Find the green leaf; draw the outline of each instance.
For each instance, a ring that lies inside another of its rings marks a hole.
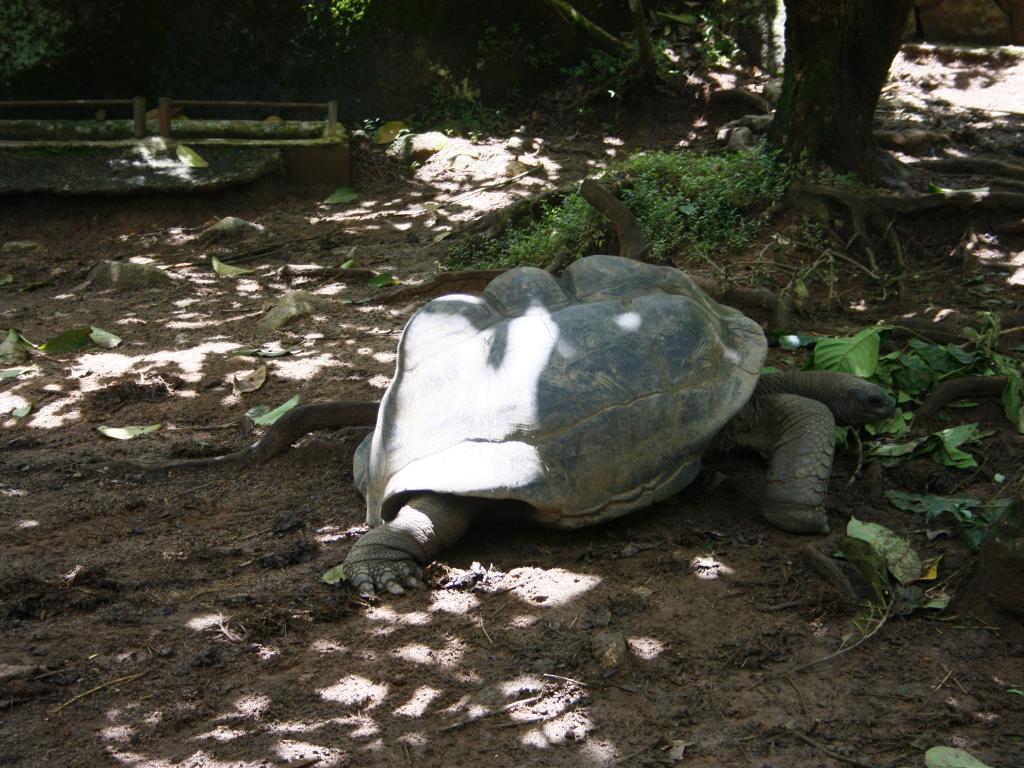
[[[345,204],[350,203],[358,198],[358,193],[346,185],[336,189],[324,202],[326,204]]]
[[[14,280],[13,274],[8,273],[0,278],[0,286],[4,286],[12,284]]]
[[[897,408],[893,415],[888,419],[865,426],[866,431],[870,434],[875,435],[897,435],[904,434],[910,431],[909,421],[911,421],[913,414]]]
[[[252,392],[258,390],[265,383],[267,376],[267,367],[263,365],[251,372],[236,374],[232,377],[232,385],[233,391],[237,394]]]
[[[929,439],[937,438],[939,442],[938,450],[934,451],[933,457],[937,461],[946,465],[961,468],[972,468],[977,466],[975,459],[968,453],[958,447],[975,436],[979,424],[975,422],[945,429],[932,434]]]
[[[873,327],[864,329],[852,337],[840,338],[819,338],[814,349],[813,367],[818,370],[832,370],[846,372],[865,378],[870,377],[878,367],[881,328]]]
[[[322,575],[321,580],[326,583],[332,585],[336,585],[345,579],[344,568],[342,564],[329,569]]]
[[[114,439],[123,440],[129,440],[139,436],[154,433],[158,431],[162,428],[162,424],[151,424],[149,425],[118,427],[99,426],[97,429],[101,434]]]
[[[991,768],[962,749],[942,746],[935,746],[926,751],[924,758],[926,768]]]
[[[28,415],[32,411],[33,405],[31,402],[26,405],[12,409],[10,413],[13,417],[18,418],[22,418]]]
[[[109,349],[115,348],[122,343],[122,339],[116,335],[93,326],[90,329],[89,338],[93,343],[102,348]]]
[[[211,256],[211,266],[216,273],[228,276],[237,276],[251,274],[256,270],[239,267],[224,263],[215,256]]]
[[[681,24],[690,26],[697,24],[698,20],[696,16],[692,14],[679,14],[657,11],[658,15]]]
[[[296,395],[281,405],[266,413],[253,419],[254,424],[265,426],[273,424],[288,411],[298,405],[300,401],[300,397]]]
[[[15,329],[9,329],[5,338],[0,344],[0,365],[12,366],[27,360],[29,356],[27,350],[36,346],[29,342]]]
[[[0,370],[0,379],[15,378],[20,376],[25,373],[36,369],[33,367],[14,367],[16,368],[11,368]]]
[[[42,351],[48,353],[65,353],[80,350],[89,344],[92,331],[91,325],[66,331],[48,340],[38,348]]]
[[[966,189],[961,189],[945,188],[930,182],[927,187],[928,191],[932,193],[944,194],[948,195],[958,193],[985,194],[989,193],[989,187],[982,187]]]
[[[851,518],[848,524],[846,534],[848,538],[866,542],[880,559],[884,562],[889,572],[904,586],[921,578],[922,570],[920,558],[905,540],[886,527],[876,523],[867,523]]]
[[[981,501],[967,497],[944,497],[928,494],[919,494],[892,489],[885,491],[885,496],[889,502],[899,509],[910,512],[925,514],[925,523],[930,523],[944,513],[960,514],[980,505]]]
[[[348,259],[339,266],[339,269],[344,270],[350,269],[354,267],[357,263],[355,259]]]
[[[403,121],[393,120],[384,123],[378,128],[374,135],[374,142],[379,145],[390,144],[401,132],[409,130],[407,126]]]
[[[232,356],[252,356],[269,358],[273,358],[283,356],[301,351],[301,347],[285,348],[281,347],[277,342],[272,342],[259,348],[245,347],[241,347],[230,351],[228,354]]]
[[[400,281],[391,274],[392,273],[378,273],[368,280],[368,285],[375,288],[381,288],[399,284]]]
[[[178,160],[190,168],[203,168],[208,167],[208,162],[194,150],[183,144],[177,144],[176,153]]]
[[[1024,408],[1022,408],[1022,382],[1020,374],[1015,375],[1008,375],[1007,382],[1002,392],[1001,399],[1005,415],[1019,433],[1024,433]]]

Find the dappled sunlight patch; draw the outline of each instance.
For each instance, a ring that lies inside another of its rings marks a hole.
[[[499,688],[504,695],[511,697],[525,694],[539,692],[544,689],[544,683],[541,678],[535,675],[526,674],[514,678],[499,685]]]
[[[135,733],[135,729],[129,726],[123,725],[105,727],[100,730],[100,737],[106,741],[117,742],[129,742]]]
[[[217,719],[228,719],[236,717],[246,717],[256,719],[262,718],[270,708],[272,702],[271,697],[265,694],[254,693],[241,696],[234,702],[235,712],[227,716]]]
[[[452,590],[440,590],[430,593],[430,612],[440,612],[457,615],[465,614],[480,605],[480,601],[477,596],[469,593]]]
[[[1024,250],[1013,254],[1008,261],[1009,265],[1015,267],[1014,271],[1007,279],[1007,283],[1012,286],[1024,286]]]
[[[252,647],[255,651],[258,658],[262,661],[268,661],[279,656],[281,652],[278,648],[271,646],[263,645],[255,642]]]
[[[326,700],[349,706],[356,705],[370,709],[379,706],[387,696],[389,688],[387,684],[377,684],[361,676],[351,675],[344,678],[334,685],[317,691],[318,695]]]
[[[428,740],[425,734],[421,731],[410,731],[400,736],[397,740],[402,743],[414,747],[421,747],[426,746]]]
[[[343,654],[349,651],[348,647],[330,639],[320,638],[311,643],[311,649],[322,655],[333,654]]]
[[[589,718],[578,712],[573,711],[561,714],[536,727],[529,729],[521,736],[522,745],[544,749],[567,742],[584,742],[594,726]],[[530,715],[520,715],[517,719],[530,720]]]
[[[613,765],[618,761],[619,751],[615,745],[611,742],[606,740],[594,740],[588,739],[580,748],[581,758],[591,765],[602,766],[608,766]]]
[[[441,695],[441,691],[429,686],[421,686],[415,691],[407,702],[394,710],[393,714],[405,717],[419,717],[423,715],[429,706],[437,697]]]
[[[641,636],[627,638],[627,644],[631,652],[636,656],[645,660],[652,660],[656,658],[664,651],[666,647],[664,643],[654,638]]]
[[[428,613],[421,611],[413,611],[406,613],[400,613],[390,606],[386,605],[374,606],[367,610],[366,615],[369,620],[379,622],[388,625],[422,626],[430,623],[430,617]]]
[[[433,650],[424,644],[412,643],[393,650],[392,655],[397,658],[413,663],[426,665],[433,663]]]
[[[545,569],[533,567],[524,567],[514,569],[508,573],[505,584],[510,586],[512,594],[527,602],[546,607],[564,605],[596,587],[602,581],[600,576],[588,574],[579,574],[560,568]]]
[[[215,628],[223,624],[231,618],[223,613],[216,612],[195,617],[186,622],[186,626],[194,631],[200,632]]]
[[[282,740],[275,745],[274,750],[280,759],[290,763],[300,761],[319,760],[314,764],[305,763],[312,768],[326,768],[326,766],[337,765],[346,758],[346,751],[337,748],[287,740]]]
[[[332,368],[345,367],[345,364],[341,363],[330,354],[323,353],[318,355],[274,359],[273,366],[275,376],[296,381],[307,381],[316,377],[323,371]]]
[[[212,730],[195,736],[193,740],[210,740],[225,743],[241,738],[247,735],[249,731],[222,725],[216,727]]]
[[[28,529],[37,527],[41,524],[36,520],[22,520],[17,523],[17,529]],[[0,489],[0,495],[26,495],[26,492],[22,491],[19,493],[15,492],[10,489]]]
[[[703,580],[715,580],[727,576],[733,575],[735,572],[733,568],[725,564],[714,555],[697,555],[690,562],[692,571],[697,578]]]

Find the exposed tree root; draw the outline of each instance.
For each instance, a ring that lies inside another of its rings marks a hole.
[[[978,175],[1001,176],[1016,179],[1024,179],[1024,167],[996,160],[979,158],[940,158],[918,161],[913,167],[944,173],[963,175]]]
[[[950,402],[965,398],[976,397],[1000,397],[1007,382],[1007,376],[968,376],[948,380],[939,385],[928,397],[915,413],[915,419],[924,419],[933,415]]]
[[[649,247],[637,222],[631,211],[604,186],[595,180],[589,178],[584,180],[580,188],[581,196],[612,223],[618,237],[621,256],[643,262],[651,261]]]
[[[257,466],[290,449],[293,443],[311,431],[349,427],[371,427],[375,424],[379,403],[372,401],[333,401],[299,406],[289,411],[270,427],[258,442],[246,448],[221,456],[160,462],[123,462],[113,465],[119,469],[130,472],[139,472],[146,476],[156,476],[165,475],[173,471],[190,471],[213,468]]]
[[[894,225],[896,217],[948,210],[965,212],[986,211],[1000,212],[1013,211],[1024,211],[1024,194],[1008,192],[965,191],[904,195],[867,194],[831,187],[798,183],[791,185],[788,195],[789,204],[795,209],[811,216],[827,231],[831,232],[831,217],[827,203],[839,204],[847,210],[850,216],[854,234],[847,247],[858,241],[863,249],[868,270],[880,281],[884,295],[886,284],[875,249],[882,245],[895,264],[895,281],[899,291],[903,289],[901,282],[906,269],[906,257]]]
[[[433,279],[420,284],[402,286],[374,300],[389,304],[406,302],[418,299],[427,299],[451,293],[463,293],[476,294],[481,293],[492,280],[507,271],[503,269],[490,269],[486,270],[470,270],[440,273]]]

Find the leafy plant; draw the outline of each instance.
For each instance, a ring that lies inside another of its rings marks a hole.
[[[632,210],[655,259],[666,260],[684,253],[690,258],[717,266],[717,254],[726,251],[739,251],[747,245],[761,225],[756,215],[781,197],[786,183],[786,171],[774,163],[771,154],[751,152],[722,155],[700,155],[693,153],[652,152],[632,156],[611,169],[629,180],[621,195],[623,202]],[[446,270],[527,265],[544,266],[561,252],[569,261],[600,250],[612,239],[612,228],[578,193],[569,194],[556,204],[543,205],[537,218],[512,224],[500,237],[454,244],[439,266]]]
[[[933,495],[909,493],[891,488],[884,493],[890,503],[902,510],[924,515],[924,525],[950,524],[957,530],[965,543],[973,549],[979,549],[984,533],[990,525],[1002,517],[1014,502],[1012,499],[998,500],[986,503],[970,497],[945,497]]]

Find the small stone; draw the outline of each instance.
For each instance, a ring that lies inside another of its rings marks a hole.
[[[100,262],[93,267],[88,276],[87,283],[96,287],[117,290],[128,290],[154,288],[166,286],[172,282],[172,278],[162,270],[151,264],[142,264],[131,262],[121,262],[105,260]]]
[[[267,329],[274,330],[279,329],[295,319],[312,314],[325,308],[329,302],[324,298],[303,290],[297,290],[286,293],[279,301],[266,315],[258,321],[259,325]]]
[[[8,241],[0,248],[0,252],[7,254],[22,253],[28,253],[38,251],[42,249],[41,244],[33,241]]]
[[[597,660],[602,672],[602,677],[610,677],[620,671],[628,656],[628,646],[624,635],[618,632],[606,630],[596,633],[592,641],[592,653]]]
[[[732,151],[743,151],[751,148],[754,144],[754,135],[750,128],[744,127],[739,127],[732,130],[728,138],[726,145],[726,149]]]
[[[233,216],[227,216],[201,231],[198,237],[199,241],[207,243],[216,242],[232,241],[255,235],[260,236],[266,235],[267,231],[264,226]]]

